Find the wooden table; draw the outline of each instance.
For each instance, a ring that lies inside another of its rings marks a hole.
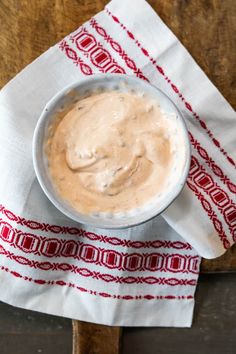
[[[182,42],[198,63],[235,109],[236,107],[236,43],[235,39],[236,33],[236,0],[150,0],[149,2],[156,11]],[[47,49],[103,8],[107,1],[101,0],[0,0],[0,88],[4,85],[23,68]],[[74,354],[96,353],[107,354],[118,353],[121,329],[102,326],[73,321],[74,333]],[[212,261],[202,260],[202,272],[230,272],[236,270],[236,248],[232,247],[224,256]],[[88,337],[90,346],[88,350]]]
[[[196,295],[196,302],[193,325],[191,329],[175,328],[123,328],[121,354],[128,354],[235,354],[236,340],[236,303],[235,299],[236,289],[236,273],[228,274],[201,274]],[[71,327],[71,320],[59,317],[47,315],[40,313],[21,309],[4,304],[0,302],[0,354],[72,354]],[[82,346],[81,353],[86,354],[104,354],[97,345],[95,348],[87,343],[86,348]]]

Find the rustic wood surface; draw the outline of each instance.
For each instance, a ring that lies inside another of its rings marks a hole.
[[[199,280],[196,296],[196,304],[194,314],[194,320],[191,329],[179,328],[123,328],[123,332],[121,344],[121,354],[235,354],[236,340],[236,303],[235,299],[236,289],[236,273],[230,274],[201,274]],[[0,302],[0,354],[72,354],[71,335],[71,320],[35,312],[16,308]],[[87,336],[88,340],[87,348],[82,354],[99,354],[99,347],[92,348],[88,345],[90,340]],[[113,354],[112,349],[108,354]],[[102,339],[106,342],[106,336]]]
[[[17,308],[0,302],[0,354],[72,354],[72,342],[71,338],[72,326],[70,320],[63,318]]]
[[[236,0],[150,0],[149,2],[164,21],[173,31],[187,48],[198,63],[231,104],[236,109],[236,97],[235,93],[236,85],[236,43],[235,39],[236,29]],[[23,68],[47,49],[103,8],[107,1],[101,0],[0,0],[0,88],[4,85]],[[202,264],[202,272],[231,271],[236,270],[236,248],[234,247],[223,256],[216,260],[204,260]],[[76,341],[86,348],[82,337],[77,333],[84,333],[84,324],[74,323],[74,335],[79,337]],[[99,353],[97,348],[82,352],[74,345],[74,353],[78,354]],[[118,329],[113,331],[113,341],[118,344],[120,334]],[[97,331],[104,331],[103,326],[98,326]],[[98,344],[95,339],[93,343]]]
[[[121,333],[122,329],[120,327],[116,327],[106,326],[95,324],[78,321],[73,321],[73,354],[116,354],[120,353],[120,345]]]
[[[235,39],[236,27],[236,0],[149,0],[150,3],[164,21],[173,31],[187,48],[198,63],[231,104],[236,108],[236,97],[235,93],[236,87],[236,43]],[[74,30],[85,21],[98,12],[102,10],[108,0],[0,0],[0,87],[4,85],[24,67],[67,34]]]
[[[191,328],[128,328],[123,331],[122,350],[122,354],[204,354],[235,354],[236,338],[236,303],[235,299],[236,285],[236,273],[222,275],[218,274],[200,275],[199,284],[197,290],[193,324]]]

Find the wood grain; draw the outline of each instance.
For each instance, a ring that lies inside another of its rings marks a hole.
[[[210,260],[202,259],[201,266],[201,273],[215,273],[236,272],[236,245],[235,245],[229,249],[224,255],[215,259]]]
[[[150,0],[149,2],[168,26],[176,35],[188,50],[203,70],[234,108],[236,108],[236,39],[236,0],[172,0],[168,1],[164,0]]]
[[[235,299],[236,287],[236,273],[231,274],[216,274],[200,275],[196,295],[196,304],[194,314],[194,320],[191,329],[187,328],[150,328],[124,327],[122,337],[122,354],[231,354],[235,354],[236,340],[236,303]],[[17,308],[0,302],[0,354],[72,354],[71,335],[71,321],[67,319],[48,315],[32,311]],[[88,349],[84,354],[91,354]]]
[[[149,0],[149,2],[164,21],[173,31],[186,47],[209,77],[231,104],[236,108],[236,97],[235,93],[236,87],[236,43],[235,39],[236,27],[236,0],[230,0]],[[47,49],[102,9],[108,1],[104,0],[21,0],[0,0],[0,17],[1,21],[0,42],[0,88],[4,85],[23,68]]]
[[[198,287],[197,288],[193,324],[191,328],[125,328],[123,334],[122,349],[124,354],[206,354],[235,354],[236,338],[236,303],[235,299],[236,285],[236,274],[212,274],[210,275],[200,275]]]
[[[74,30],[93,15],[102,10],[107,1],[103,0],[86,0],[88,1],[67,0],[0,0],[0,81],[0,88],[4,85],[22,69],[50,47],[55,44],[62,38]]]
[[[71,321],[64,318],[40,313],[11,306],[0,302],[0,354],[49,354],[71,354],[72,352],[71,329],[72,331]]]
[[[122,329],[119,327],[114,327],[106,326],[95,324],[79,321],[73,321],[73,354],[116,354],[120,353],[120,345],[121,333]]]

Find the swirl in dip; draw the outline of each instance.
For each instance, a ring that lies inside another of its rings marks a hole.
[[[95,94],[80,100],[51,127],[51,134],[47,141],[47,147],[46,151],[51,179],[58,194],[79,212],[85,214],[110,213],[116,215],[122,213],[131,212],[143,207],[153,200],[158,204],[158,198],[163,197],[170,187],[174,178],[179,178],[184,164],[184,141],[181,128],[177,118],[164,114],[157,102],[143,95],[129,92],[110,91]]]

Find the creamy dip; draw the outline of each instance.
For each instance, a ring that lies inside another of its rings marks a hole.
[[[155,198],[165,194],[173,178],[177,178],[178,161],[183,154],[183,139],[180,134],[177,120],[166,116],[155,101],[142,95],[133,93],[112,91],[103,93],[98,93],[78,101],[68,112],[61,116],[57,124],[51,128],[51,135],[47,142],[47,156],[50,175],[58,194],[78,211],[84,214],[98,214],[102,212],[114,213],[127,212],[140,208]]]

